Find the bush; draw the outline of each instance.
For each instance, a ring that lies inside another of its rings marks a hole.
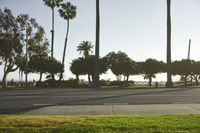
[[[110,85],[110,81],[108,80],[102,80],[104,79],[100,80],[100,86],[109,86]]]
[[[84,82],[82,83],[79,82],[75,79],[70,79],[68,80],[59,82],[61,81],[57,80],[54,80],[56,81],[50,80],[49,80],[38,82],[40,81],[36,82],[36,87],[73,87],[71,88],[80,87],[84,87],[82,88],[86,87],[90,87],[85,83]]]

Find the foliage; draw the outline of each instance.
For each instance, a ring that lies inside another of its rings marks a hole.
[[[61,5],[61,9],[59,9],[59,11],[60,15],[63,19],[68,20],[72,19],[76,17],[76,9],[77,11],[76,6],[73,5],[69,2],[65,2],[67,3],[62,3]]]
[[[195,84],[198,85],[199,84],[198,81],[200,78],[200,61],[193,61],[192,66],[192,77],[195,81]]]
[[[62,64],[64,65],[65,59],[66,50],[68,38],[69,30],[69,20],[70,20],[76,17],[76,6],[73,5],[69,2],[65,3],[62,3],[61,5],[61,9],[59,9],[60,16],[65,20],[67,20],[67,30],[65,40],[63,52]],[[63,76],[63,71],[60,75],[60,81],[62,80]]]
[[[118,81],[120,81],[119,76],[122,75],[126,77],[126,81],[125,84],[127,87],[128,83],[127,85],[129,78],[129,76],[132,75],[138,74],[138,71],[136,62],[129,58],[128,55],[120,51],[118,53],[112,52],[108,54],[107,54],[106,58],[108,63],[109,63],[111,71],[116,75]]]
[[[92,48],[94,47],[91,42],[87,41],[83,41],[83,42],[78,45],[80,46],[77,46],[77,51],[79,51],[81,55],[81,53],[83,53],[83,57],[86,58],[90,55],[90,51],[92,54]]]
[[[93,78],[94,74],[94,70],[95,58],[92,54],[92,56],[90,56],[86,58],[79,58],[72,61],[70,68],[71,72],[76,75],[77,78],[80,75],[86,75],[84,74],[92,75]],[[108,65],[106,61],[106,58],[100,58],[100,74],[101,74],[105,73],[108,69]]]
[[[50,80],[42,81],[38,81],[36,84],[37,87],[70,87],[74,88],[79,87],[84,88],[89,87],[88,85],[83,82],[84,83],[79,83],[79,81],[75,79],[70,79],[65,81],[61,81],[61,83],[59,80],[55,80],[49,79]]]
[[[21,34],[19,25],[16,20],[16,19],[13,15],[10,9],[6,8],[5,7],[4,11],[0,10],[0,57],[3,61],[5,63],[4,66],[4,73],[2,81],[5,87],[6,87],[6,83],[5,85],[7,74],[14,71],[18,69],[18,68],[16,65],[17,59],[22,55],[23,51],[23,46],[21,42],[21,40],[22,34]]]
[[[47,68],[47,72],[49,73],[53,73],[56,74],[60,73],[64,71],[64,65],[59,61],[54,58],[48,57],[47,60],[47,64],[45,65],[49,66],[45,68]]]
[[[77,80],[79,80],[79,75],[83,75],[87,74],[85,69],[86,68],[82,66],[85,66],[84,61],[86,59],[82,58],[77,58],[79,59],[74,59],[71,64],[70,69],[71,72],[76,75]]]
[[[154,74],[160,73],[165,71],[165,66],[164,62],[155,60],[156,59],[150,59],[152,58],[148,59],[144,62],[140,63],[141,67],[141,70],[140,70],[144,77],[144,79],[149,79],[149,86],[153,85],[151,84],[152,82],[152,78],[154,78],[157,76]]]
[[[34,18],[29,18],[29,15],[27,14],[21,14],[17,17],[17,21],[20,23],[21,27],[21,31],[24,35],[22,39],[23,40],[25,41],[26,45],[28,51],[26,56],[25,55],[20,57],[17,63],[18,63],[17,65],[19,66],[20,70],[21,71],[26,73],[26,59],[27,57],[28,63],[28,69],[27,73],[32,72],[40,73],[40,81],[42,77],[42,74],[47,72],[45,67],[49,67],[45,65],[49,50],[48,49],[49,43],[45,36],[45,32],[42,26],[39,26],[39,25]]]
[[[44,2],[46,6],[53,8],[52,9],[56,7],[59,7],[61,2],[63,2],[63,0],[43,0],[43,2]]]
[[[198,84],[198,82],[200,74],[200,62],[198,61],[196,61],[188,59],[183,59],[180,61],[174,61],[172,65],[172,69],[173,67],[172,71],[173,75],[179,75],[181,76],[181,80],[183,80],[185,84],[186,86],[189,79],[190,80],[194,79],[197,86]]]

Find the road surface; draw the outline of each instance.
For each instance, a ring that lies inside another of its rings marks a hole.
[[[60,106],[83,105],[140,105],[163,104],[200,104],[200,89],[198,88],[194,89],[190,88],[172,88],[150,89],[127,89],[123,88],[113,89],[103,89],[105,88],[99,89],[65,88],[35,88],[31,89],[20,89],[4,90],[0,90],[0,114],[12,114],[25,112],[44,107],[54,106]]]

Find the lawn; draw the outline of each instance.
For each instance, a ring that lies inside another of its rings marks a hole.
[[[8,115],[0,115],[0,132],[7,132],[11,133],[14,132],[21,133],[42,132],[46,133],[47,132],[68,132],[72,133],[75,132],[79,133],[83,132],[88,133],[94,132],[98,133],[111,132],[115,133],[128,132],[134,132],[138,133],[139,132],[144,133],[155,132],[153,133],[179,132],[196,133],[200,132],[200,115],[116,115],[82,116],[32,116],[14,115],[16,116],[11,115],[7,116]]]

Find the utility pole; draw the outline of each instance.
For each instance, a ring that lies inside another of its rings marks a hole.
[[[188,54],[188,61],[190,59],[190,55],[191,45],[191,39],[189,39]],[[190,79],[191,77],[191,82],[190,80],[191,83],[191,87],[192,85],[192,77],[193,73],[191,71]]]
[[[190,59],[190,55],[191,43],[191,39],[189,39],[189,43],[188,50],[188,59]]]

